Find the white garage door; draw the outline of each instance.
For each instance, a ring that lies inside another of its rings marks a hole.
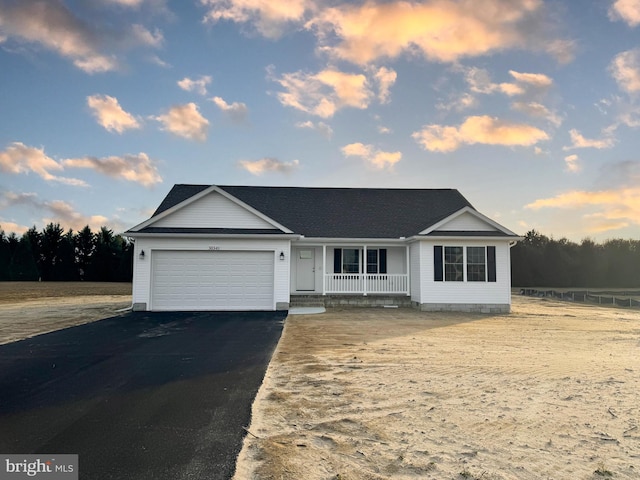
[[[274,253],[259,251],[153,251],[152,256],[152,310],[274,310]]]

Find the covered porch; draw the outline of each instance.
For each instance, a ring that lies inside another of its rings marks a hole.
[[[328,295],[337,294],[360,295],[410,295],[409,250],[407,245],[379,244],[354,244],[350,243],[334,244],[325,243],[320,245],[292,244],[291,279],[291,295]]]

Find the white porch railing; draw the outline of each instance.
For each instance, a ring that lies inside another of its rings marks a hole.
[[[408,276],[405,274],[328,274],[324,276],[325,278],[325,293],[353,293],[362,294],[373,293],[396,294],[408,294]]]

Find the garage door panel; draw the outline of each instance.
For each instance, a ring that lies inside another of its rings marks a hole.
[[[274,309],[274,253],[262,251],[156,251],[152,253],[153,280],[151,309],[156,310],[270,310]]]

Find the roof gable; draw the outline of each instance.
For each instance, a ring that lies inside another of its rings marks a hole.
[[[178,186],[174,186],[161,205],[150,219],[135,227],[131,231],[161,232],[184,231],[208,230],[244,232],[254,231],[269,232],[291,232],[252,207],[247,205],[215,186],[199,189],[187,189],[192,195],[186,195]]]
[[[436,235],[440,236],[448,234],[457,235],[469,235],[508,236],[517,236],[517,235],[474,209],[469,207],[466,207],[445,218],[421,232],[420,235]]]

